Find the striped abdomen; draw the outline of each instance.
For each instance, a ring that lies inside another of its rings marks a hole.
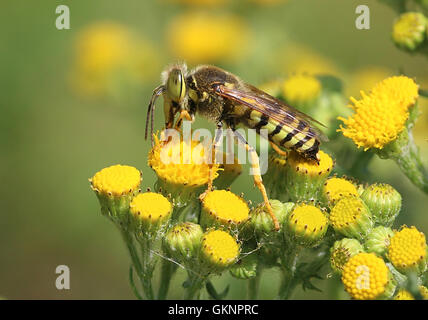
[[[252,109],[248,114],[247,123],[250,128],[256,129],[259,134],[261,129],[267,130],[269,140],[277,145],[285,148],[294,150],[306,157],[316,160],[320,142],[314,135],[314,133],[306,122],[296,119],[288,125],[286,124],[282,124],[266,115]]]

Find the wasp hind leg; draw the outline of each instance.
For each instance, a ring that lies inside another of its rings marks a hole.
[[[269,201],[265,187],[262,181],[262,178],[260,172],[260,167],[259,158],[254,148],[250,146],[243,136],[238,133],[240,132],[233,130],[234,135],[239,143],[237,144],[241,144],[245,147],[251,158],[251,166],[253,171],[254,181],[255,184],[260,191],[262,195],[265,205],[273,221],[274,225],[275,231],[279,231],[280,227],[277,219],[273,212],[271,205]]]
[[[287,156],[287,152],[279,148],[276,144],[271,141],[269,141],[271,145],[271,146],[276,152],[278,154],[283,157],[286,157]]]

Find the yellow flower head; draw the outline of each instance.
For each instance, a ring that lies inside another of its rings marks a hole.
[[[394,300],[415,300],[415,299],[411,293],[404,289],[400,289],[396,295],[395,294]],[[420,286],[419,289],[423,299],[426,300],[428,299],[428,289],[424,286]]]
[[[166,143],[156,136],[154,137],[155,145],[151,150],[148,157],[148,164],[156,173],[159,179],[173,185],[179,185],[183,187],[198,187],[207,184],[209,179],[209,168],[207,155],[205,155],[203,145],[198,141],[191,141],[191,145],[187,142],[182,140],[178,141],[174,139]],[[219,164],[213,165],[214,175],[215,179],[218,175]]]
[[[304,245],[309,245],[316,244],[323,236],[327,230],[328,224],[328,220],[322,211],[318,208],[312,205],[300,204],[295,207],[288,218],[287,225],[288,227],[287,232],[291,232],[298,242]]]
[[[324,194],[327,199],[328,203],[334,203],[340,199],[344,197],[353,196],[358,196],[358,191],[355,185],[351,182],[343,178],[338,178],[334,177],[327,180],[324,185]]]
[[[395,22],[393,27],[392,36],[393,40],[397,46],[406,49],[413,50],[421,44],[425,38],[425,34],[427,29],[427,20],[425,16],[421,13],[415,12],[406,12],[399,17]]]
[[[174,18],[168,27],[168,33],[167,35],[170,47],[173,52],[178,58],[186,60],[191,64],[202,63],[211,63],[220,60],[237,58],[245,49],[248,37],[248,29],[244,22],[237,16],[229,15],[221,15],[199,11],[189,11]]]
[[[207,224],[208,226],[215,225],[239,225],[248,219],[249,213],[249,208],[246,202],[240,197],[229,191],[223,190],[215,190],[208,193],[204,198],[202,202],[202,220],[201,224]]]
[[[354,299],[365,300],[370,300],[377,299],[385,295],[388,288],[388,283],[390,282],[389,269],[383,260],[372,253],[359,253],[349,259],[343,269],[342,276],[342,281],[345,287],[345,289]]]
[[[151,192],[139,193],[131,202],[130,205],[130,211],[136,218],[144,220],[150,220],[155,222],[169,216],[172,211],[172,206],[168,199],[162,195],[157,193]]]
[[[357,197],[350,196],[348,197],[342,198],[336,202],[330,213],[330,221],[333,227],[336,231],[349,237],[362,238],[371,230],[372,226],[371,214],[362,200]]]
[[[394,76],[386,79],[376,84],[370,93],[376,96],[386,96],[390,99],[393,99],[398,105],[400,107],[406,111],[415,104],[419,95],[418,91],[419,87],[414,80],[408,77],[404,76]]]
[[[95,174],[90,180],[93,189],[99,193],[109,196],[120,196],[126,194],[131,194],[139,188],[141,181],[141,172],[135,168],[130,166],[122,165],[115,165],[103,169]]]
[[[288,165],[298,172],[305,175],[312,176],[321,176],[328,175],[331,171],[333,167],[333,159],[329,155],[324,152],[320,150],[318,154],[319,158],[319,164],[311,160],[308,160],[302,157],[298,154],[294,152],[290,152],[287,159],[288,161]]]
[[[338,117],[343,122],[346,127],[341,126],[338,131],[342,131],[344,136],[351,138],[358,147],[363,147],[365,151],[370,148],[376,148],[381,149],[390,142],[395,140],[398,136],[405,128],[405,124],[409,116],[408,108],[414,104],[418,95],[418,87],[413,80],[403,76],[387,78],[375,86],[369,95],[362,92],[362,99],[358,100],[351,97],[351,100],[354,105],[351,107],[355,113],[348,118]]]
[[[202,247],[201,249],[202,257],[208,265],[208,267],[212,267],[214,270],[219,271],[231,265],[237,260],[240,250],[239,246],[235,238],[228,233],[224,231],[218,230],[210,230],[203,235],[202,242]]]
[[[312,76],[305,74],[298,74],[300,75],[295,75],[284,81],[283,88],[283,95],[287,102],[294,105],[298,105],[312,101],[317,98],[320,94],[321,90],[321,84],[319,80]]]
[[[423,272],[426,268],[426,255],[427,247],[425,235],[414,227],[405,227],[400,231],[396,232],[390,241],[390,244],[388,248],[388,258],[397,269],[398,270],[405,273],[410,271]]]

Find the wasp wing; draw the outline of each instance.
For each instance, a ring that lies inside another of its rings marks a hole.
[[[282,101],[251,85],[246,84],[240,89],[232,88],[221,85],[216,85],[214,88],[216,93],[221,96],[239,103],[268,116],[277,121],[281,124],[287,126],[293,126],[293,129],[299,132],[303,132],[295,125],[291,125],[302,121],[311,129],[305,132],[306,136],[317,138],[324,141],[328,141],[328,138],[313,124],[317,124],[325,127],[324,125],[311,117],[293,108]]]

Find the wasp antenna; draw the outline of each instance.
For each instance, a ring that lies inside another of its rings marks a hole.
[[[166,88],[162,85],[160,86],[159,86],[154,90],[148,107],[146,119],[145,134],[145,140],[147,140],[148,130],[148,122],[151,121],[151,136],[152,146],[153,144],[153,129],[154,115],[155,103],[158,97],[164,93],[165,89]]]

